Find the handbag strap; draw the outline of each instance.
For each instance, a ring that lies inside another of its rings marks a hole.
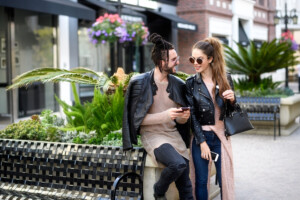
[[[230,114],[230,109],[229,111],[228,106],[227,104],[230,103],[229,100],[226,99],[225,102],[225,116],[229,116],[233,113],[231,112]],[[240,106],[236,101],[233,106],[234,108],[233,112],[239,112],[239,113],[243,112]]]

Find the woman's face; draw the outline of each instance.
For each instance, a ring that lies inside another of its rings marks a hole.
[[[204,54],[202,50],[198,49],[193,49],[192,52],[192,60],[190,57],[190,62],[191,60],[193,61],[194,59],[194,63],[193,65],[197,73],[201,73],[205,71],[209,68],[210,68],[210,64],[212,61],[212,57],[208,58],[206,54]],[[199,62],[200,61],[201,64],[200,65],[198,61],[197,63],[197,58]],[[201,62],[200,60],[202,60],[202,64]]]

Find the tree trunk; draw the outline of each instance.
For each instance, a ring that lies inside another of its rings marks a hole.
[[[253,74],[249,75],[249,80],[250,82],[259,83],[261,79],[260,78],[260,74]]]

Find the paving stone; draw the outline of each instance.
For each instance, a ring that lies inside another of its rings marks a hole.
[[[300,154],[300,128],[289,136],[285,136],[277,137],[274,142],[273,136],[240,134],[232,137],[233,154],[234,158],[235,182],[235,192],[236,200],[300,200]],[[219,194],[214,200],[220,200],[220,195]]]

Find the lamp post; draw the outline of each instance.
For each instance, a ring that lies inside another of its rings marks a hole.
[[[122,57],[122,47],[119,41],[117,43],[117,56],[118,54],[117,59],[117,68],[120,67],[124,67],[122,61],[123,60]],[[120,1],[121,0],[118,0],[117,9],[118,14],[121,18],[121,11],[122,5]]]
[[[293,21],[293,24],[297,24],[298,20],[298,17],[296,13],[296,9],[294,9],[290,10],[290,14],[288,15],[287,7],[287,3],[285,1],[285,9],[284,16],[282,16],[280,11],[277,11],[276,15],[274,17],[274,24],[276,25],[280,24],[279,23],[281,19],[284,23],[285,27],[284,32],[287,32],[288,30],[288,26],[289,22]],[[288,88],[288,66],[286,66],[285,71],[285,87]]]

